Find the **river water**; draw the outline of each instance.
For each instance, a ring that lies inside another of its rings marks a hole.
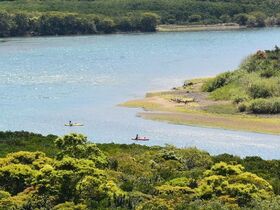
[[[276,44],[280,45],[280,28],[266,28],[249,30],[176,33],[164,33],[113,35],[60,37],[18,38],[0,39],[0,130],[24,130],[46,134],[50,133],[60,135],[72,132],[80,132],[88,136],[91,141],[98,142],[132,143],[130,139],[137,133],[150,137],[151,141],[144,143],[150,145],[158,145],[171,144],[181,147],[195,146],[208,151],[212,154],[229,153],[242,156],[257,155],[267,159],[280,158],[280,136],[188,126],[174,125],[165,123],[146,120],[136,117],[138,110],[115,106],[127,100],[144,97],[146,91],[162,90],[181,85],[184,80],[199,77],[212,76],[223,71],[236,69],[243,58],[259,49],[272,49]],[[68,120],[84,123],[85,127],[64,127]]]

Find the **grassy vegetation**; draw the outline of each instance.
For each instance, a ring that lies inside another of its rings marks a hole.
[[[207,81],[203,86],[203,90],[210,92],[210,98],[216,100],[229,100],[238,105],[241,112],[260,114],[275,114],[280,113],[280,102],[279,98],[280,94],[280,49],[276,46],[274,50],[259,51],[255,54],[250,56],[241,64],[240,68],[232,72],[228,72],[221,74],[214,78]]]
[[[139,210],[154,209],[178,210],[182,209],[197,210],[237,210],[264,209],[278,210],[280,203],[280,178],[279,174],[280,160],[264,160],[259,157],[247,157],[243,159],[239,157],[227,154],[212,156],[206,152],[193,148],[177,148],[170,145],[163,147],[155,146],[151,147],[132,144],[95,144],[88,142],[87,138],[80,134],[71,134],[57,138],[24,132],[1,132],[0,140],[9,147],[11,141],[17,142],[11,149],[10,153],[6,154],[6,150],[0,149],[0,153],[6,155],[0,159],[0,209],[10,210],[45,209],[66,210],[105,209],[135,209]],[[56,156],[51,156],[42,152],[38,148],[44,148],[46,141],[56,150]],[[35,153],[33,146],[36,140],[38,149]],[[21,146],[23,143],[22,151],[18,151],[17,145]]]
[[[182,87],[174,88],[169,91],[150,93],[146,93],[146,98],[124,103],[123,105],[129,107],[139,107],[153,112],[139,113],[143,118],[148,119],[163,121],[176,124],[206,126],[229,129],[259,132],[263,133],[280,134],[280,119],[278,114],[280,113],[280,51],[278,47],[273,50],[259,51],[246,59],[237,70],[220,74],[213,78],[195,79],[190,81],[186,81]]]
[[[134,100],[130,101],[120,104],[120,106],[128,107],[133,108],[141,108],[147,110],[158,110],[160,107],[160,105],[154,102],[150,102],[146,101],[145,102],[141,100]]]
[[[206,108],[206,111],[210,113],[223,114],[235,114],[239,111],[238,110],[235,105],[231,104],[227,104],[225,105],[211,105]]]

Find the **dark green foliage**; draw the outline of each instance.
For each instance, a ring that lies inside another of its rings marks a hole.
[[[277,72],[272,69],[264,69],[260,74],[261,77],[268,78],[275,76],[277,76]]]
[[[247,109],[247,105],[244,103],[240,103],[242,104],[238,105],[238,108],[239,112],[245,112]]]
[[[13,195],[23,191],[26,188],[31,185],[31,180],[34,175],[34,173],[31,167],[21,164],[12,164],[8,166],[1,166],[0,173],[0,185],[2,189],[8,192]]]
[[[11,35],[11,31],[13,27],[14,22],[13,21],[10,17],[9,13],[8,13],[4,11],[0,11],[0,36],[5,37],[5,36],[9,36]]]
[[[250,111],[257,114],[275,114],[280,113],[280,98],[262,99],[262,98],[260,99],[256,99],[251,101],[248,107],[248,111]]]
[[[246,25],[247,23],[249,18],[248,14],[242,13],[238,14],[236,14],[233,18],[238,24],[242,25]]]
[[[268,0],[260,1],[261,0],[247,1],[240,0],[236,1],[221,0],[209,1],[201,1],[179,0],[175,1],[163,0],[97,0],[92,1],[88,0],[81,1],[73,0],[64,1],[54,0],[37,1],[32,0],[27,2],[25,1],[0,1],[0,10],[2,11],[0,15],[0,36],[47,35],[86,34],[105,33],[109,33],[121,31],[129,32],[130,31],[155,31],[157,23],[164,24],[211,24],[228,23],[232,22],[253,27],[262,27],[268,25],[280,25],[280,8],[279,4],[275,4]]]
[[[248,88],[248,90],[250,95],[253,99],[260,98],[267,98],[272,96],[273,94],[270,86],[266,85],[264,84],[266,83],[262,83],[261,82],[253,84]]]
[[[221,74],[220,74],[216,77],[208,81],[204,84],[202,88],[203,88],[204,91],[211,92],[226,85],[231,81],[233,73],[231,72],[226,72]]]
[[[84,34],[111,33],[119,31],[136,31],[151,32],[155,31],[159,17],[153,13],[141,13],[137,16],[124,16],[117,19],[104,16],[79,14],[73,13],[52,12],[48,13],[19,13],[15,12],[15,13],[0,12],[0,37],[2,37],[32,35],[61,35]],[[119,24],[115,24],[118,20]]]
[[[41,151],[45,153],[49,156],[51,157],[55,156],[58,150],[55,147],[54,141],[57,137],[53,135],[44,136],[39,134],[30,133],[28,132],[22,131],[14,132],[8,131],[6,132],[0,132],[0,157],[2,157],[6,155],[11,152],[22,151]]]
[[[86,210],[87,208],[87,206],[82,204],[80,204],[76,205],[75,203],[71,202],[64,202],[66,203],[59,204],[54,207],[53,210]]]
[[[189,18],[189,22],[193,23],[194,22],[199,22],[201,19],[202,18],[201,15],[195,14],[190,16],[189,16],[188,20]]]
[[[159,16],[155,14],[151,13],[145,13],[141,16],[140,21],[140,30],[144,32],[154,32],[156,29],[157,24],[159,20]]]
[[[253,26],[259,27],[263,27],[265,26],[265,22],[266,16],[263,12],[254,12],[249,14],[255,18],[255,24]]]
[[[72,133],[67,135],[66,135],[55,140],[55,144],[60,150],[60,151],[57,155],[58,158],[61,159],[66,156],[69,156],[75,158],[82,158],[89,159],[93,161],[97,167],[102,167],[106,166],[108,162],[107,161],[106,157],[96,145],[88,142],[87,137],[86,137],[81,134],[78,134]]]
[[[113,20],[109,18],[105,18],[105,19],[97,21],[96,28],[99,31],[101,31],[105,33],[111,33],[115,31],[115,24]]]
[[[100,144],[96,145],[88,142],[86,137],[80,134],[70,134],[56,139],[55,142],[61,155],[57,158],[50,158],[42,152],[31,152],[23,151],[9,154],[5,157],[0,159],[0,209],[27,209],[74,209],[78,210],[93,209],[168,209],[195,209],[200,210],[241,209],[245,210],[254,209],[277,209],[276,206],[280,203],[279,198],[274,194],[280,194],[280,160],[264,160],[258,157],[247,157],[243,159],[236,156],[226,154],[215,156],[211,156],[206,152],[193,148],[187,148],[181,149],[168,145],[164,147],[152,147],[137,145]],[[4,132],[0,134],[6,145],[15,137],[25,139],[27,145],[29,138],[32,145],[34,139],[38,139],[38,147],[45,142],[39,140],[46,137],[40,135],[24,132]],[[105,158],[110,163],[100,166],[96,165],[96,158]],[[93,147],[95,152],[81,153],[86,146]]]

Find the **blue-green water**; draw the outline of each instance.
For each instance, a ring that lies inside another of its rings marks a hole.
[[[70,132],[80,132],[88,135],[91,140],[101,142],[131,143],[131,139],[136,133],[150,137],[151,141],[146,144],[163,145],[167,143],[182,147],[189,146],[195,146],[215,154],[226,152],[243,156],[248,155],[259,155],[265,158],[280,158],[280,140],[279,136],[196,127],[175,125],[145,120],[136,117],[137,110],[118,107],[116,105],[129,99],[140,98],[148,91],[165,89],[180,85],[185,79],[199,77],[211,76],[223,71],[235,69],[245,56],[259,49],[270,49],[280,42],[280,28],[265,28],[267,29],[234,31],[177,33],[167,33],[95,36],[24,38],[3,39],[0,43],[0,101],[1,113],[0,130],[26,130],[46,134],[51,133],[60,135]],[[63,125],[69,120],[85,123],[84,127],[68,128]]]

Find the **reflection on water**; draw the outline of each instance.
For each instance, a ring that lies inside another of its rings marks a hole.
[[[211,76],[223,71],[236,68],[242,59],[247,55],[259,49],[268,49],[279,43],[280,28],[265,28],[267,29],[216,32],[166,33],[131,35],[80,36],[70,37],[51,37],[0,39],[0,101],[1,113],[0,130],[27,130],[45,134],[52,133],[60,135],[70,132],[81,132],[89,136],[93,141],[108,142],[131,143],[131,137],[137,133],[150,137],[151,141],[145,144],[157,145],[172,144],[183,147],[188,146],[195,146],[206,150],[214,154],[226,152],[241,155],[260,155],[266,158],[280,158],[278,153],[280,145],[279,136],[267,135],[188,126],[182,126],[150,121],[135,117],[137,110],[118,107],[116,105],[129,99],[143,97],[147,91],[164,89],[179,85],[187,78]],[[71,128],[62,126],[69,120],[76,122],[82,122],[86,126],[77,128]]]

